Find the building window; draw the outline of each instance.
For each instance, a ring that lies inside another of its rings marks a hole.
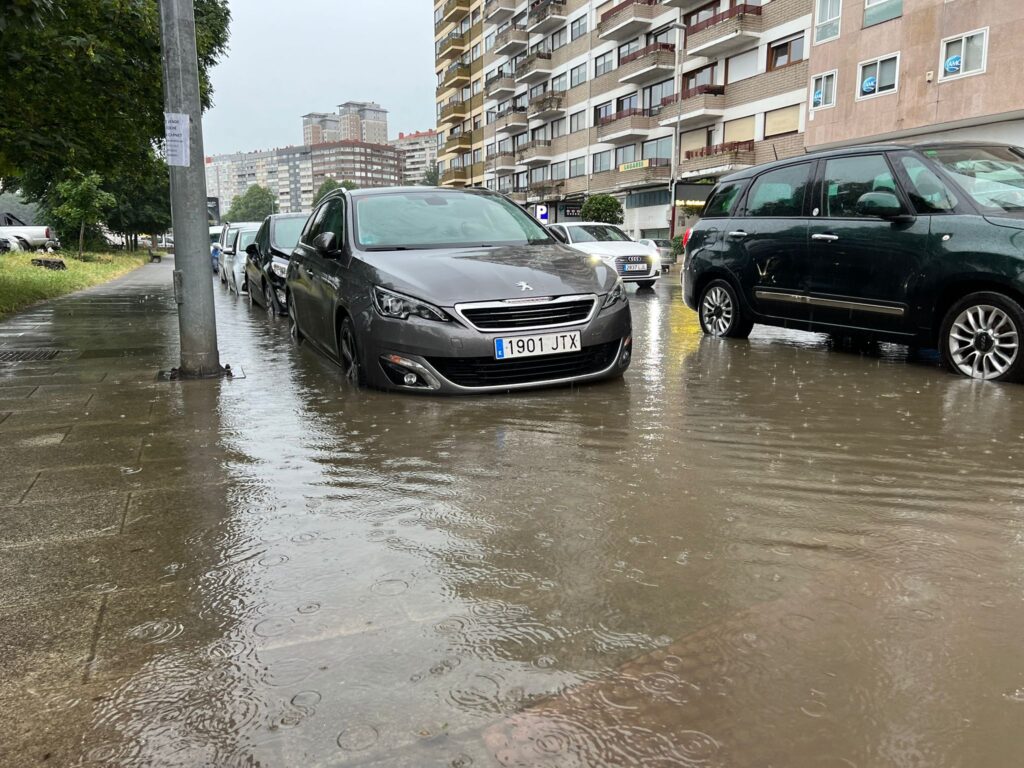
[[[899,53],[859,64],[859,73],[857,91],[857,100],[895,92],[898,85],[898,75]]]
[[[640,49],[640,43],[638,38],[621,45],[618,49],[618,59],[621,63],[622,59],[634,53]]]
[[[595,58],[595,78],[613,70],[614,68],[614,52],[608,52]]]
[[[560,118],[552,121],[550,124],[550,133],[552,139],[558,138],[566,134],[566,118]]]
[[[767,69],[771,71],[802,60],[804,49],[803,33],[774,43],[769,46]]]
[[[867,27],[897,18],[902,16],[903,4],[903,0],[865,0],[865,5],[863,26]]]
[[[586,172],[586,157],[580,157],[578,158],[573,158],[569,160],[569,174],[570,178],[584,176]]]
[[[661,138],[647,141],[642,144],[642,159],[670,159],[672,156],[672,148],[673,136],[667,136]]]
[[[594,125],[597,126],[601,125],[601,120],[613,114],[613,102],[606,102],[606,103],[599,105],[594,108]]]
[[[636,159],[636,145],[632,145],[632,144],[616,148],[615,153],[615,163],[617,167],[627,163],[633,163]]]
[[[564,91],[567,89],[568,79],[567,73],[563,73],[551,79],[551,91],[558,92]]]
[[[835,90],[837,71],[833,71],[815,77],[813,80],[811,94],[811,109],[815,110],[829,108],[835,106]]]
[[[586,82],[587,78],[587,66],[585,63],[575,67],[570,70],[570,87],[576,87]]]
[[[842,0],[816,0],[816,15],[814,31],[814,44],[820,43],[837,38],[840,33],[841,8]]]
[[[766,112],[764,133],[765,139],[799,132],[799,124],[802,105],[798,104]]]
[[[965,76],[983,73],[986,68],[988,28],[944,40],[942,44],[942,60],[940,70],[940,80],[947,80]]]
[[[723,128],[723,138],[726,143],[736,142],[751,141],[755,139],[755,117],[752,115],[740,118],[725,122]]]
[[[586,34],[588,30],[588,18],[586,14],[574,20],[570,24],[570,34],[572,41]]]
[[[550,166],[550,178],[553,180],[560,180],[566,178],[566,162],[558,162],[560,163],[555,163]]]
[[[592,158],[593,166],[593,172],[596,173],[608,171],[611,169],[611,150],[607,150],[603,152],[595,153]]]
[[[582,110],[569,116],[569,130],[571,134],[586,129],[585,111]]]
[[[550,46],[549,50],[553,51],[565,46],[568,41],[567,30],[563,28],[552,34],[550,40]]]

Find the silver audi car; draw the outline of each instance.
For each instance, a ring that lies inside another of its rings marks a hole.
[[[407,187],[333,192],[323,200],[309,218],[289,262],[286,285],[290,327],[296,341],[306,340],[339,363],[350,380],[381,388],[449,394],[481,393],[594,381],[622,376],[631,359],[631,314],[622,281],[612,266],[555,241],[540,223],[506,197],[489,191]]]

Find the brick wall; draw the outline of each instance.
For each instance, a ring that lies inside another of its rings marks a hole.
[[[761,99],[786,93],[801,88],[807,88],[809,69],[807,60],[805,60],[771,72],[767,72],[727,85],[725,96],[725,106],[729,108],[743,105]]]
[[[775,138],[755,142],[754,163],[758,164],[775,161],[776,155],[779,160],[804,154],[804,133],[797,133]]]

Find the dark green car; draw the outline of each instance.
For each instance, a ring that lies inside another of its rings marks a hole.
[[[749,169],[723,178],[711,194],[698,224],[687,233],[682,279],[684,301],[698,313],[703,332],[720,337],[746,337],[755,323],[843,334],[865,334],[879,339],[939,348],[950,370],[978,379],[1009,380],[1024,377],[1024,356],[1020,349],[1024,315],[1024,149],[992,144],[935,143],[916,145],[874,145],[811,154]]]

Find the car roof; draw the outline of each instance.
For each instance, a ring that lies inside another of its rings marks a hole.
[[[772,168],[782,167],[807,160],[857,155],[866,152],[879,152],[960,148],[993,147],[1007,148],[1013,146],[1006,143],[982,141],[938,141],[922,142],[909,141],[903,142],[874,143],[831,149],[809,151],[803,154],[746,168],[722,177],[719,181],[732,181],[752,177]]]

